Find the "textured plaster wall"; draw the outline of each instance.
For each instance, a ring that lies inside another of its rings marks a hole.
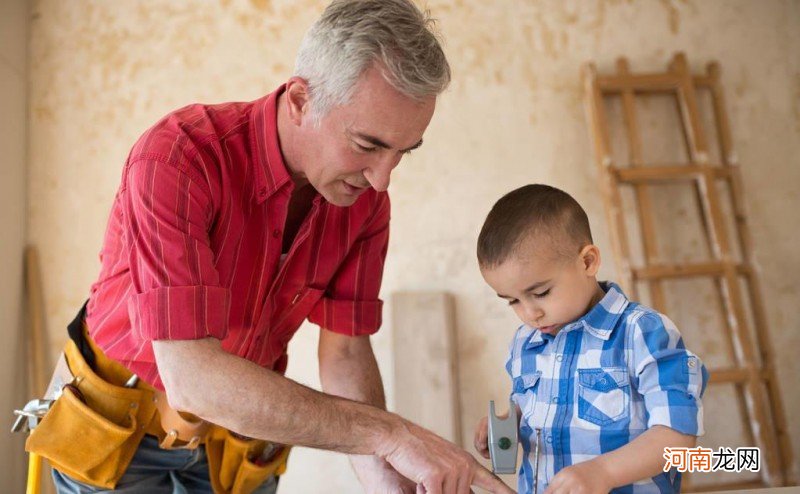
[[[685,50],[696,71],[713,58],[721,63],[735,145],[741,161],[756,252],[794,446],[800,458],[800,392],[792,384],[800,374],[796,351],[800,344],[800,315],[796,310],[800,287],[800,257],[796,256],[800,175],[800,4],[796,1],[523,1],[433,0],[428,4],[440,21],[454,75],[453,85],[441,99],[423,148],[411,155],[397,171],[392,184],[393,218],[391,245],[385,274],[384,295],[396,290],[447,290],[455,294],[464,432],[466,439],[489,399],[504,400],[509,387],[503,368],[508,341],[517,323],[510,312],[482,282],[473,255],[477,232],[492,203],[505,192],[525,183],[545,182],[567,189],[586,207],[605,260],[602,277],[614,277],[615,269],[582,104],[579,68],[583,61],[595,60],[601,72],[612,70],[615,57],[627,55],[634,70],[661,71],[674,51]],[[125,155],[139,134],[167,111],[188,103],[254,99],[273,89],[291,74],[294,54],[304,31],[325,5],[326,1],[74,1],[37,0],[33,7],[31,68],[29,218],[30,239],[42,249],[48,320],[53,352],[64,342],[64,326],[84,299],[98,270],[97,253]],[[353,492],[355,480],[341,455],[298,450],[282,485],[282,492]],[[707,287],[670,285],[670,311],[700,355],[717,364],[725,361],[724,347],[714,340],[711,320],[702,309],[714,301]],[[678,221],[663,220],[669,235],[663,252],[687,260],[704,249],[693,231],[691,192],[677,191],[656,197]],[[661,115],[673,106],[656,98],[641,104],[641,121],[655,144],[647,148],[656,160],[674,160],[679,137],[658,132],[667,128]],[[291,345],[290,376],[316,386],[316,327],[303,328]],[[705,442],[716,445],[736,445],[735,418],[722,413],[723,397],[709,407],[708,421],[717,424]],[[392,404],[390,325],[373,339]]]
[[[26,161],[28,66],[27,60],[28,36],[28,2],[24,0],[7,0],[0,3],[0,227],[3,231],[0,247],[0,271],[5,277],[0,287],[0,338],[3,342],[3,349],[0,355],[0,378],[4,384],[0,392],[0,416],[5,424],[11,424],[11,411],[25,404],[25,357],[21,334],[23,311],[23,251],[25,243],[26,209]],[[25,459],[22,434],[11,435],[4,425],[2,432],[0,452],[0,492],[21,492],[23,488]]]

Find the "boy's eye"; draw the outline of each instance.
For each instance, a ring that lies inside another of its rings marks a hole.
[[[518,303],[518,300],[514,299],[510,300],[508,300],[508,305],[514,305]]]
[[[547,296],[550,292],[550,289],[548,289],[538,294],[534,294],[534,297],[537,298],[543,298]]]

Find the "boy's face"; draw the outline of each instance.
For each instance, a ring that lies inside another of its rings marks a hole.
[[[602,298],[603,293],[595,278],[600,262],[599,249],[593,245],[587,245],[572,259],[554,259],[553,250],[533,246],[533,240],[525,240],[519,254],[514,254],[498,266],[480,269],[484,279],[496,292],[498,296],[506,300],[521,320],[529,326],[540,329],[544,333],[554,335],[565,325],[581,317]],[[544,250],[552,251],[543,255]],[[532,247],[527,249],[525,243]]]

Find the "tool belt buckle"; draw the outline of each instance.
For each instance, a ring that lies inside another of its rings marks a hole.
[[[200,444],[202,437],[197,435],[193,436],[188,442],[176,444],[179,434],[177,430],[173,429],[166,432],[166,436],[160,441],[159,446],[161,449],[170,450],[184,449],[193,450],[197,448]]]
[[[170,407],[165,393],[160,391],[155,391],[154,398],[159,415],[161,427],[165,435],[159,442],[160,448],[168,450],[181,449],[194,450],[199,446],[209,431],[209,423],[196,417],[192,418],[185,417],[177,410]]]

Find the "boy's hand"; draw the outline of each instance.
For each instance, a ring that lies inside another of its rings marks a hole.
[[[544,494],[607,494],[613,487],[609,479],[607,472],[596,461],[589,461],[579,463],[563,469],[556,474],[546,490]]]
[[[474,436],[474,446],[477,452],[486,459],[490,458],[488,443],[488,416],[485,416],[480,419],[476,426]]]

